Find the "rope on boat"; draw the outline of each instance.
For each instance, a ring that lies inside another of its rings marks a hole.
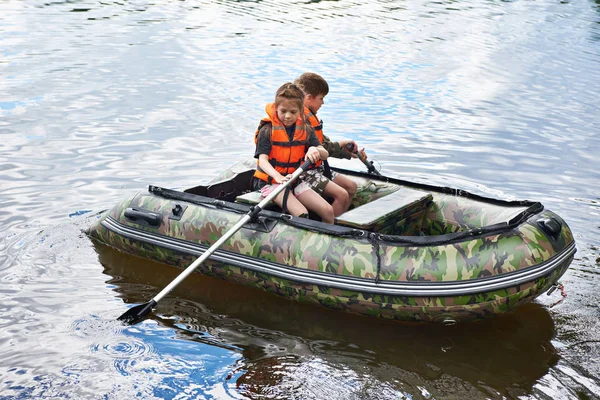
[[[552,294],[553,291],[557,288],[560,290],[561,298],[557,301],[548,307],[551,308],[562,302],[567,296],[564,286],[562,283],[559,283],[553,287],[548,293],[548,295]]]
[[[377,260],[376,265],[376,271],[375,284],[379,283],[380,278],[381,266],[381,262],[380,247],[379,243],[380,239],[380,235],[375,233],[371,233],[369,236],[369,239],[372,244],[374,253],[375,253],[376,259]]]
[[[380,234],[375,234],[376,240],[390,243],[423,246],[441,245],[462,240],[471,236],[478,236],[484,234],[499,233],[516,226],[526,220],[532,215],[541,212],[544,208],[542,204],[537,202],[521,201],[504,202],[498,201],[496,202],[505,204],[528,206],[529,208],[509,221],[478,228],[474,228],[464,231],[432,236],[422,236],[416,237]],[[186,201],[194,204],[211,206],[222,209],[226,209],[239,214],[244,214],[248,212],[248,206],[217,199],[209,198],[189,193],[175,191],[150,185],[148,191],[164,198]],[[294,227],[339,237],[362,237],[373,234],[360,229],[344,227],[337,225],[332,225],[332,229],[328,229],[321,224],[317,227],[313,225],[309,219],[292,217],[287,214],[274,215],[274,212],[266,218],[281,220]],[[446,192],[455,193],[453,194],[476,199],[479,197],[462,190],[446,188]],[[257,219],[261,210],[251,210],[253,219]],[[380,177],[379,179],[392,182],[391,178]]]
[[[385,235],[380,235],[377,237],[381,240],[392,243],[398,243],[411,244],[417,246],[423,246],[442,245],[447,244],[452,241],[459,241],[469,237],[498,232],[506,231],[511,225],[511,223],[503,222],[479,228],[472,228],[465,231],[433,236],[420,236],[413,238],[409,236]]]
[[[278,219],[283,221],[288,225],[305,230],[309,230],[337,237],[364,237],[366,233],[364,230],[353,228],[348,228],[336,225],[331,225],[333,229],[327,229],[326,227],[320,226],[317,228],[312,225],[310,219],[299,217],[294,217],[288,214],[280,214],[277,216],[269,216],[270,219]]]

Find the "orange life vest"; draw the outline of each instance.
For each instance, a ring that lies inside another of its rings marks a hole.
[[[317,118],[316,114],[312,112],[309,108],[305,106],[304,111],[305,117],[306,119],[313,129],[318,139],[321,144],[323,143],[323,127],[322,122]],[[319,159],[310,169],[318,167],[323,163]]]
[[[294,172],[302,163],[305,156],[308,145],[308,134],[301,114],[295,122],[295,132],[292,140],[289,139],[285,126],[281,123],[277,117],[274,103],[270,103],[265,107],[268,117],[262,119],[255,133],[255,143],[258,143],[258,138],[260,129],[269,122],[272,126],[271,133],[271,151],[269,155],[269,162],[281,175],[285,176]],[[257,160],[257,167],[254,176],[271,184],[273,181],[272,177],[262,170]]]
[[[323,126],[322,121],[319,120],[315,113],[312,112],[309,108],[305,106],[304,109],[304,113],[306,118],[310,124],[314,131],[321,144],[323,143]]]

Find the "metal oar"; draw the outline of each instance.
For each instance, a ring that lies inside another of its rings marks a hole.
[[[375,167],[373,163],[373,161],[368,161],[366,157],[362,157],[362,154],[359,152],[354,150],[354,145],[351,143],[347,143],[345,146],[347,150],[351,152],[352,153],[356,154],[360,161],[366,166],[369,173],[374,174],[379,176],[383,176],[382,175]]]
[[[155,307],[160,300],[170,292],[190,274],[202,263],[207,259],[225,242],[229,239],[250,220],[258,215],[263,208],[288,186],[296,180],[311,164],[311,160],[306,160],[292,175],[290,179],[279,186],[270,194],[238,221],[234,227],[232,228],[218,240],[197,259],[190,265],[167,286],[151,300],[149,302],[130,308],[117,319],[129,324],[137,323]]]

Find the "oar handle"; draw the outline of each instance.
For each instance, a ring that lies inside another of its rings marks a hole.
[[[381,174],[375,167],[373,163],[373,161],[368,161],[365,156],[364,158],[360,152],[354,149],[354,145],[351,143],[347,143],[345,146],[346,150],[354,154],[356,154],[360,161],[366,166],[369,173],[381,176]]]

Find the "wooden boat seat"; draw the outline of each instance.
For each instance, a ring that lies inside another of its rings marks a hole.
[[[400,187],[399,189],[385,196],[345,212],[336,219],[336,224],[388,234],[418,234],[425,212],[431,204],[433,197],[431,193],[425,192],[404,187]]]

